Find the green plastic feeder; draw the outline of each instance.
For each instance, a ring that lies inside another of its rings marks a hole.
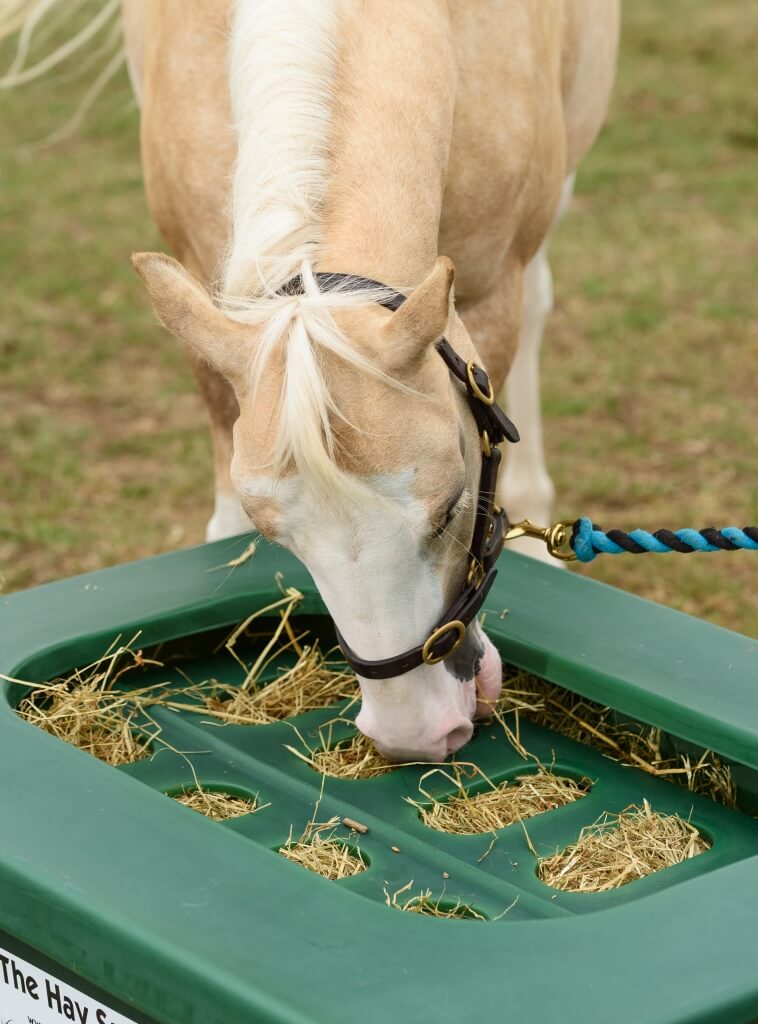
[[[487,630],[506,661],[663,730],[689,749],[711,748],[732,764],[743,810],[733,811],[531,724],[522,722],[523,744],[562,775],[593,780],[590,792],[574,803],[540,815],[491,835],[456,836],[429,830],[403,796],[417,796],[422,769],[407,767],[367,780],[326,779],[318,820],[347,816],[369,826],[357,843],[369,867],[356,876],[333,883],[285,860],[276,851],[312,818],[322,779],[285,747],[296,742],[293,726],[314,743],[320,725],[336,716],[333,707],[264,727],[216,726],[194,713],[156,711],[172,750],[156,745],[154,756],[122,768],[110,767],[22,721],[13,711],[24,690],[13,682],[0,684],[0,1023],[41,1024],[71,1020],[86,1024],[360,1024],[475,1022],[668,1024],[758,1020],[758,820],[758,642],[585,579],[506,552],[485,609]],[[221,566],[243,550],[248,538],[240,537],[0,597],[0,674],[27,680],[45,681],[99,658],[117,636],[128,639],[141,629],[140,646],[184,644],[181,671],[193,679],[240,680],[227,653],[214,651],[222,632],[278,597],[276,572],[305,595],[297,616],[326,642],[334,635],[314,585],[301,565],[281,550],[261,545],[255,557],[232,571]],[[550,888],[537,878],[535,858],[563,848],[604,811],[615,813],[646,798],[655,810],[689,819],[712,843],[707,853],[606,893],[567,893]],[[259,796],[265,810],[218,824],[166,798],[194,783],[191,765],[203,787]],[[464,753],[497,782],[530,770],[500,732],[483,726]],[[410,882],[442,900],[469,905],[488,920],[443,920],[387,908],[384,897]],[[165,668],[140,674],[137,686],[170,677]],[[335,743],[351,735],[347,724],[332,735]]]

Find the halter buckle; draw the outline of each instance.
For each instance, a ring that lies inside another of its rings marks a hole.
[[[466,364],[467,379],[471,390],[475,397],[486,406],[493,406],[495,399],[492,384],[485,370],[477,365],[473,360]],[[476,380],[475,373],[477,369],[483,372],[487,383],[488,393],[483,392]]]
[[[435,629],[425,642],[422,649],[422,658],[424,663],[428,665],[436,665],[457,651],[465,637],[466,625],[459,620],[452,620]],[[450,649],[441,655],[437,656],[432,653],[432,648],[437,641],[453,630],[457,631],[458,635]]]
[[[484,580],[485,572],[483,565],[477,559],[472,557],[466,577],[466,584],[474,586],[477,590]]]

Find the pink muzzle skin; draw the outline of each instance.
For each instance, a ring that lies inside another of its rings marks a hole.
[[[484,650],[476,679],[477,701],[475,714],[477,718],[486,718],[492,715],[494,705],[500,696],[502,688],[502,666],[500,654],[483,631],[481,631],[481,638],[484,644]]]
[[[356,719],[356,725],[363,734],[373,740],[378,752],[393,762],[441,762],[462,748],[471,738],[473,731],[472,718],[490,718],[502,688],[502,671],[500,654],[481,629],[476,638],[484,645],[476,678],[469,681],[460,681],[453,676],[456,699],[446,712],[437,713],[423,728],[416,721],[416,733],[411,741],[406,727],[398,733],[396,727],[388,730],[387,723],[380,729],[380,715],[369,695],[364,693],[361,709]]]

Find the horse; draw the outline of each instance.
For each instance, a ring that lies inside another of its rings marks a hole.
[[[615,74],[620,18],[618,0],[160,0],[122,0],[128,70],[140,110],[142,159],[148,206],[172,256],[143,252],[132,257],[160,322],[186,345],[211,423],[216,494],[208,540],[254,530],[293,552],[308,568],[357,668],[362,699],[357,726],[389,760],[441,762],[470,740],[476,718],[490,713],[501,689],[501,662],[474,613],[441,652],[433,627],[472,577],[468,556],[485,497],[479,486],[484,439],[465,388],[440,356],[440,338],[474,372],[487,398],[498,394],[524,436],[509,452],[496,499],[513,517],[548,522],[554,496],[541,441],[538,354],[553,295],[547,250],[550,233],[570,202],[576,170],[603,125]],[[423,650],[423,657],[402,664],[406,649]]]

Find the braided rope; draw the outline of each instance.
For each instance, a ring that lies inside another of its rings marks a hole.
[[[661,529],[653,533],[640,529],[626,533],[620,530],[604,531],[589,519],[584,517],[574,523],[570,544],[579,561],[586,563],[592,561],[599,553],[620,554],[624,553],[641,554],[649,552],[666,554],[673,551],[685,554],[695,552],[712,552],[722,550],[758,550],[758,527],[727,527],[721,530],[706,528],[699,531],[692,529],[683,529],[676,531]]]

